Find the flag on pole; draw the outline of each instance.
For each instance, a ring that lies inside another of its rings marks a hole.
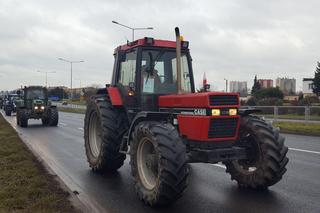
[[[203,80],[203,88],[205,88],[206,83],[207,85],[207,80],[205,72],[204,71]]]

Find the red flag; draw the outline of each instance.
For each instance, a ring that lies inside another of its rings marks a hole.
[[[204,71],[203,80],[203,86],[204,88],[207,83],[207,81],[206,76]]]

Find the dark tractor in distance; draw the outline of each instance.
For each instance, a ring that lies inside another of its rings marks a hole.
[[[16,112],[16,104],[18,99],[19,101],[19,95],[17,94],[10,94],[6,95],[4,100],[3,101],[3,110],[5,111],[5,115],[7,116],[11,116],[11,114]]]
[[[27,87],[24,87],[22,94],[22,98],[17,103],[17,117],[16,115],[17,125],[24,127],[28,127],[28,119],[41,119],[43,125],[48,126],[57,126],[58,122],[58,111],[56,106],[51,105],[51,101],[48,100],[48,93],[46,88],[41,86],[31,86]]]
[[[4,97],[2,96],[0,96],[0,111],[3,107]]]
[[[188,46],[188,42],[181,39],[178,28],[176,28],[176,41],[156,40],[152,38],[143,38],[123,45],[116,48],[114,53],[115,61],[111,84],[98,91],[87,104],[84,126],[85,147],[88,162],[94,172],[110,172],[115,171],[123,165],[127,154],[130,155],[130,163],[136,191],[139,198],[145,203],[151,206],[165,205],[173,202],[179,198],[187,186],[187,180],[189,173],[188,163],[216,163],[221,162],[226,165],[226,172],[230,173],[231,179],[237,181],[239,188],[266,189],[280,181],[285,172],[288,160],[286,156],[288,149],[284,144],[284,138],[280,135],[278,130],[264,120],[251,114],[258,111],[250,109],[240,110],[238,93],[208,92],[196,93],[192,68],[192,61]]]

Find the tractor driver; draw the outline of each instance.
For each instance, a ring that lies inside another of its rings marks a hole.
[[[152,71],[147,72],[147,66],[145,65],[142,66],[141,79],[142,91],[146,93],[156,93],[156,92],[161,84],[160,78],[158,74],[158,71],[155,69]]]

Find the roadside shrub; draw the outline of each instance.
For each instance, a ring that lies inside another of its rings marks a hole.
[[[319,98],[315,96],[308,96],[306,97],[305,97],[299,101],[299,105],[310,105],[318,103],[320,103]]]
[[[256,106],[257,104],[257,99],[254,97],[252,97],[248,99],[246,103],[246,105],[251,106]]]
[[[270,97],[272,98],[264,98],[260,100],[258,100],[257,105],[262,106],[282,106],[283,104],[283,100],[278,98],[274,98]]]
[[[267,98],[272,98],[283,99],[284,96],[281,90],[277,87],[273,88],[263,88],[257,91],[253,94],[255,98],[259,100]]]

